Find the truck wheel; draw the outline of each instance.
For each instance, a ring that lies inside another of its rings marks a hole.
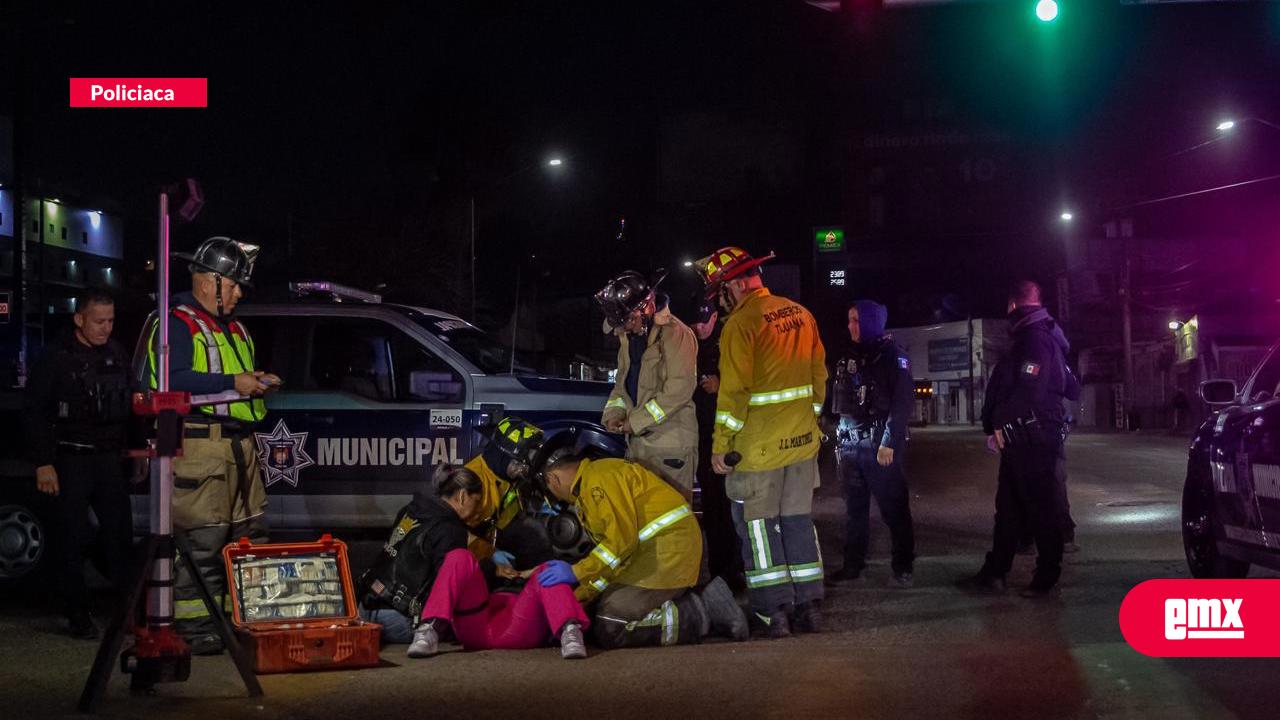
[[[1220,551],[1216,543],[1217,531],[1217,521],[1214,509],[1211,486],[1207,479],[1207,472],[1198,477],[1189,472],[1184,489],[1182,508],[1182,534],[1185,554],[1192,576],[1199,579],[1212,578],[1226,579],[1247,577],[1250,567],[1249,563],[1225,556]]]
[[[34,588],[38,578],[46,573],[52,564],[51,502],[33,490],[23,490],[0,494],[0,592],[9,595]]]

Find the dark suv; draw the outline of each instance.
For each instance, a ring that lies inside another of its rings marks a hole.
[[[1191,444],[1182,507],[1184,548],[1191,573],[1196,578],[1238,578],[1247,576],[1251,563],[1280,570],[1280,382],[1280,344],[1274,345],[1240,390],[1231,380],[1212,380],[1201,384],[1201,397],[1216,411],[1199,427]]]

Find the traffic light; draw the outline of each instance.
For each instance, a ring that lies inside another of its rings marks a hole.
[[[1035,5],[1035,12],[1038,19],[1042,22],[1048,23],[1053,22],[1058,18],[1059,12],[1058,2],[1055,0],[1038,0]]]

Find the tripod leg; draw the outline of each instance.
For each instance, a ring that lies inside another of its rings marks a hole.
[[[102,699],[114,665],[121,652],[124,637],[137,613],[137,606],[142,597],[142,591],[151,569],[159,543],[157,535],[149,535],[143,544],[138,566],[138,572],[123,605],[111,624],[99,647],[94,663],[79,700],[78,708],[81,713],[95,713]]]
[[[189,572],[196,581],[197,588],[204,603],[215,621],[215,626],[226,648],[233,660],[250,696],[254,697],[263,695],[263,691],[254,672],[245,647],[240,644],[220,604],[213,597],[195,563],[185,538],[176,533],[174,537],[182,561],[186,564]]]

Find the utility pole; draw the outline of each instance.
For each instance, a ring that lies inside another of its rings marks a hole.
[[[975,424],[975,399],[974,395],[976,389],[974,381],[974,328],[972,314],[970,313],[967,319],[968,335],[968,389],[967,393],[968,415],[968,419],[971,426]]]
[[[1128,410],[1135,396],[1132,333],[1131,305],[1132,301],[1132,262],[1130,244],[1133,233],[1133,220],[1128,218],[1117,221],[1113,220],[1106,224],[1106,236],[1110,239],[1119,239],[1121,243],[1123,269],[1119,291],[1122,314],[1122,342],[1124,369],[1123,402],[1120,415],[1124,418],[1123,429],[1128,429],[1131,425]]]
[[[16,53],[13,80],[14,95],[11,137],[13,172],[11,180],[14,210],[13,233],[14,254],[13,275],[14,280],[11,302],[10,322],[16,325],[18,352],[16,362],[15,380],[18,387],[25,387],[29,357],[26,318],[27,311],[26,284],[26,215],[23,172],[24,160],[21,139],[24,121],[24,59],[22,19],[25,12],[24,6],[19,4],[11,14],[13,39],[10,44]]]
[[[475,207],[475,196],[473,192],[469,199],[469,223],[470,245],[470,319],[473,325],[477,323],[476,290],[476,276],[475,272],[476,258],[476,230]]]

